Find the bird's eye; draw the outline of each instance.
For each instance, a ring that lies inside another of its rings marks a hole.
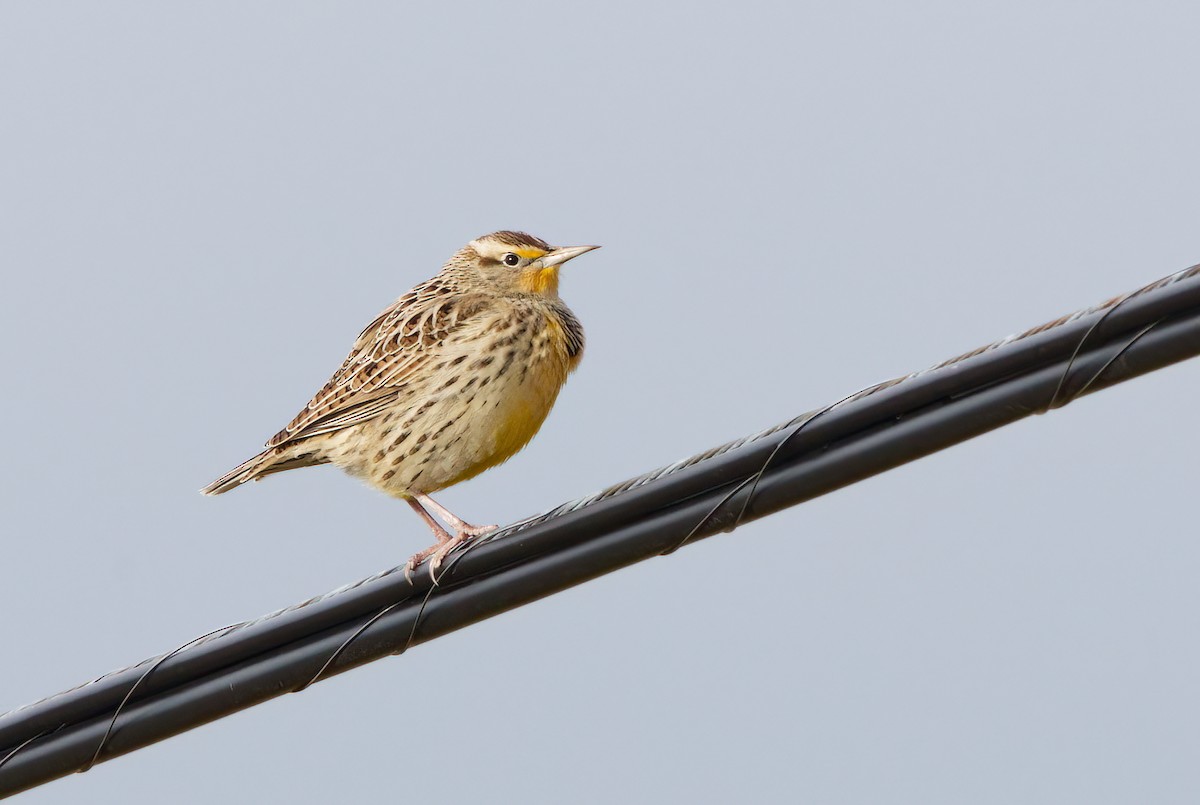
[[[515,266],[519,263],[520,259],[517,254],[511,253],[506,253],[503,258],[504,263],[509,266]]]

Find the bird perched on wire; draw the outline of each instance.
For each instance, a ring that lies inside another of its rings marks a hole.
[[[201,490],[207,495],[221,494],[246,482],[289,469],[331,463],[390,495],[404,499],[434,532],[437,542],[408,560],[409,571],[429,556],[431,576],[454,547],[497,526],[472,526],[434,501],[429,494],[476,475],[510,458],[527,444],[543,423],[564,383],[581,359],[584,343],[583,327],[558,295],[560,266],[598,246],[555,248],[540,239],[521,232],[499,231],[476,239],[453,255],[438,274],[404,294],[364,329],[340,368],[290,423],[266,443],[266,449]],[[452,535],[431,515],[432,510],[454,530]]]

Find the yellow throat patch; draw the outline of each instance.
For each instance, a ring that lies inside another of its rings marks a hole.
[[[522,290],[531,293],[556,295],[558,291],[559,275],[559,266],[554,266],[547,268],[535,269],[531,267],[523,270],[519,279],[518,283]],[[533,248],[516,248],[511,251],[526,260],[535,260],[548,253],[544,250]]]
[[[519,286],[527,292],[546,295],[557,295],[559,285],[559,265],[547,268],[537,269],[527,269],[523,271],[519,280]]]

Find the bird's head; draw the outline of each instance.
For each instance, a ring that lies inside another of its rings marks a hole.
[[[502,292],[532,294],[556,297],[558,293],[559,268],[568,260],[600,247],[584,246],[555,248],[538,238],[522,232],[498,231],[473,240],[457,257],[470,264],[484,282]]]

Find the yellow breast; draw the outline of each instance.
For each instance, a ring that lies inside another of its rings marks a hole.
[[[529,356],[515,360],[505,369],[503,360],[496,363],[492,381],[499,395],[498,402],[491,411],[479,411],[472,426],[479,429],[482,448],[471,462],[462,467],[458,474],[444,483],[445,487],[466,480],[509,459],[527,445],[543,424],[569,374],[578,362],[578,356],[569,357],[566,335],[557,320],[548,316],[541,331],[532,334],[526,344],[517,346],[516,354]]]

